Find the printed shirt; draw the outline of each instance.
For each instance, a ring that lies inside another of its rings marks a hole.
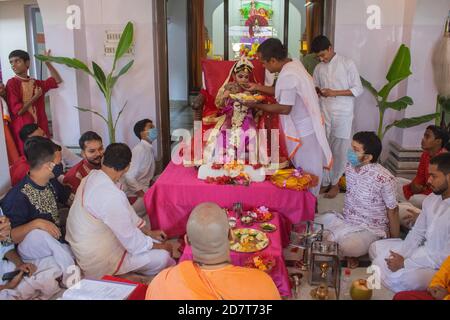
[[[343,215],[345,220],[351,224],[363,227],[385,239],[388,235],[388,227],[389,223],[387,213],[387,209],[395,209],[398,205],[396,198],[396,184],[395,179],[391,173],[379,164],[371,164],[363,165],[358,171],[348,163],[346,168],[347,190]]]

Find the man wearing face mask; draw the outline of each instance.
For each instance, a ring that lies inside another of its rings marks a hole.
[[[390,239],[376,242],[371,245],[369,253],[374,265],[380,268],[381,281],[385,286],[394,292],[416,290],[426,290],[434,275],[450,254],[450,154],[446,153],[432,158],[430,162],[428,184],[431,188],[433,193],[424,200],[421,213],[405,240],[395,239]]]
[[[155,173],[155,153],[153,144],[156,140],[158,136],[158,131],[154,126],[153,122],[147,118],[136,123],[134,127],[134,132],[140,141],[132,150],[132,161],[129,170],[121,181],[125,192],[129,198],[138,198],[133,204],[133,207],[138,215],[142,218],[146,213],[145,205],[143,200],[144,196],[150,185]]]
[[[348,153],[348,163],[346,168],[347,188],[343,213],[325,213],[317,218],[316,222],[323,224],[325,229],[330,230],[329,240],[338,242],[341,256],[346,258],[350,269],[358,266],[358,258],[367,254],[370,245],[377,240],[391,237],[398,238],[400,229],[396,196],[396,182],[391,173],[377,162],[382,150],[381,140],[372,132],[359,132],[353,137],[352,146]]]
[[[53,256],[63,275],[63,282],[71,265],[75,265],[69,247],[62,243],[64,231],[64,217],[60,216],[57,203],[65,203],[68,198],[68,194],[60,183],[54,179],[54,168],[62,161],[58,146],[48,139],[41,137],[32,137],[26,141],[24,151],[25,155],[30,167],[29,173],[18,185],[11,189],[0,204],[5,214],[10,220],[12,228],[11,237],[14,243],[18,245],[18,252],[23,259],[28,261]]]

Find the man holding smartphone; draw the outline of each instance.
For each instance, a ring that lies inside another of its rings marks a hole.
[[[317,66],[314,72],[314,80],[316,87],[316,91],[320,98],[321,107],[324,118],[327,137],[333,156],[334,162],[330,171],[325,171],[322,184],[325,198],[335,198],[339,192],[339,181],[345,171],[347,163],[347,152],[351,147],[352,127],[354,114],[355,98],[359,96],[363,93],[363,88],[356,65],[351,59],[337,54],[328,38],[324,36],[317,36],[312,43],[312,50],[321,62]]]
[[[8,218],[3,216],[0,208],[0,291],[7,289],[15,289],[23,279],[24,275],[31,276],[36,272],[36,265],[24,263],[14,248],[14,244],[8,241],[10,238],[11,226]]]

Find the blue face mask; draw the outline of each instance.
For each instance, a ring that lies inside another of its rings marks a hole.
[[[149,130],[148,134],[148,138],[151,142],[155,141],[158,137],[158,130],[155,128],[153,128]]]
[[[361,161],[359,159],[358,155],[354,150],[350,149],[347,154],[347,159],[352,166],[355,167],[359,167],[357,166],[361,165]]]

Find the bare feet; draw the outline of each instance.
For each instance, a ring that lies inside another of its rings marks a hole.
[[[339,185],[333,185],[330,189],[324,196],[324,198],[330,199],[334,199],[339,194],[340,188],[339,190]]]
[[[320,194],[322,194],[326,193],[330,190],[331,186],[322,186],[320,190]]]
[[[355,269],[358,268],[359,264],[359,259],[357,258],[353,258],[347,257],[347,268],[351,269]]]

